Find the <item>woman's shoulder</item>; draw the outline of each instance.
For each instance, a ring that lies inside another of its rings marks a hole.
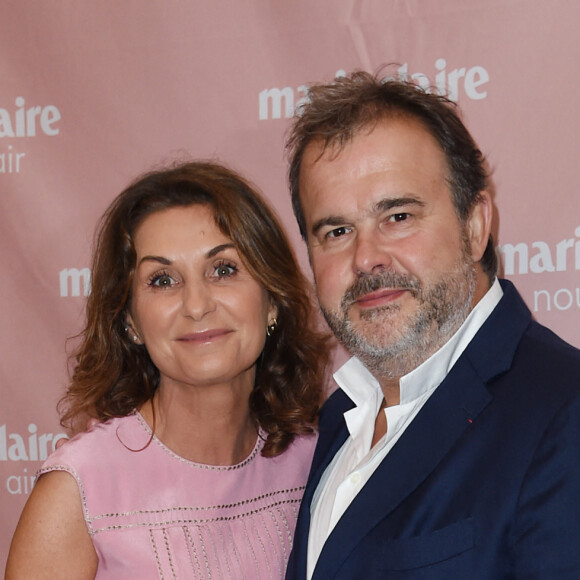
[[[87,431],[80,433],[57,449],[45,462],[36,475],[41,479],[54,472],[67,472],[75,478],[80,494],[84,512],[90,528],[89,520],[97,514],[122,510],[125,506],[127,494],[131,494],[135,487],[142,496],[146,496],[154,484],[157,470],[164,471],[163,466],[159,466],[155,452],[151,461],[151,450],[156,447],[149,445],[150,435],[136,414],[120,418],[115,418],[91,426]],[[125,482],[126,487],[120,488],[119,481]]]
[[[139,426],[136,418],[133,414],[125,417],[110,419],[106,421],[93,424],[85,431],[79,433],[69,440],[59,446],[46,460],[39,470],[38,475],[56,470],[67,471],[74,475],[87,464],[101,463],[105,459],[113,460],[121,448],[119,435],[121,431],[124,436],[135,438],[140,434],[143,440],[143,432],[139,433]]]
[[[317,440],[317,433],[312,434],[297,436],[285,451],[279,455],[272,458],[262,458],[274,472],[284,473],[286,478],[288,473],[295,473],[297,478],[297,482],[305,482],[310,468]]]
[[[285,452],[302,461],[306,457],[312,458],[318,438],[318,431],[312,432],[314,433],[297,436],[289,447]]]
[[[79,499],[79,491],[73,479],[67,473],[53,472],[40,479],[35,485],[23,511],[13,539],[6,569],[6,578],[41,578],[55,577],[94,578],[97,567],[97,556],[88,532],[83,513],[82,503]]]

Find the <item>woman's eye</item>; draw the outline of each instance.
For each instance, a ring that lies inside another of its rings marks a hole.
[[[174,280],[170,276],[166,274],[161,274],[163,275],[158,275],[153,277],[150,282],[150,285],[155,287],[162,288],[166,288],[170,287],[174,284]]]
[[[215,273],[218,278],[225,278],[235,274],[236,270],[235,266],[228,264],[220,264],[215,269]]]

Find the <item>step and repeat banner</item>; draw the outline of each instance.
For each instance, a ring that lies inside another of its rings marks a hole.
[[[101,0],[97,2],[3,0],[0,12],[0,266],[5,277],[0,302],[0,565],[3,569],[12,533],[41,463],[63,435],[55,408],[67,382],[67,358],[72,338],[82,327],[85,297],[90,290],[89,259],[95,223],[109,203],[137,174],[178,159],[200,158],[224,161],[250,178],[264,192],[282,218],[305,270],[309,265],[290,209],[283,143],[295,107],[308,96],[308,84],[358,69],[373,71],[388,63],[391,73],[445,93],[458,102],[493,171],[493,194],[496,207],[495,234],[505,277],[513,279],[537,319],[580,347],[580,195],[577,190],[580,152],[580,79],[578,75],[580,4],[575,0],[314,0],[214,0]]]

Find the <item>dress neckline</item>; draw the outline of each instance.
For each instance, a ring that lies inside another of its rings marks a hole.
[[[200,469],[219,471],[229,471],[243,468],[253,461],[261,450],[268,435],[259,427],[255,445],[249,455],[239,463],[232,465],[218,465],[204,464],[189,460],[179,455],[168,447],[154,434],[152,434],[152,430],[139,411],[135,409],[134,413],[137,420],[141,427],[146,431],[152,442],[159,446],[164,452],[176,459],[184,463]]]

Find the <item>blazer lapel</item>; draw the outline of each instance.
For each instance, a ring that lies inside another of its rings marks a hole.
[[[313,458],[312,465],[309,477],[309,488],[316,487],[325,470],[343,444],[349,435],[344,418],[344,413],[353,408],[355,403],[341,390],[337,389],[324,405],[319,420],[319,437],[317,446]]]
[[[343,414],[355,405],[342,390],[337,390],[326,402],[322,410],[319,423],[319,436],[313,459],[308,481],[301,504],[295,533],[293,546],[286,574],[286,579],[306,577],[306,570],[311,501],[320,480],[325,470],[349,435],[348,430],[344,421]]]

